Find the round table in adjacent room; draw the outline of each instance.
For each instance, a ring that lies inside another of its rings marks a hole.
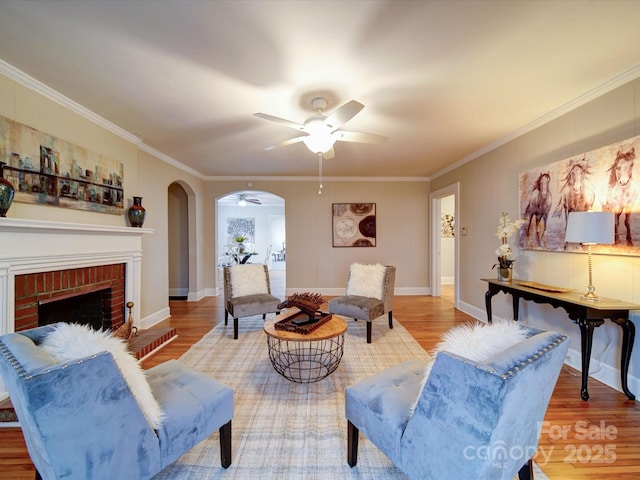
[[[292,313],[285,313],[265,321],[264,328],[267,338],[269,358],[275,370],[290,381],[298,383],[313,383],[325,378],[337,369],[343,356],[344,334],[347,329],[347,324],[344,319],[334,316],[315,330],[308,333],[300,333],[277,329],[274,325]]]

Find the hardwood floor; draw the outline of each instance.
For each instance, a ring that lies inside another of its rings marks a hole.
[[[628,400],[624,395],[592,379],[589,383],[590,401],[584,403],[580,398],[580,376],[565,366],[560,376],[546,416],[536,460],[551,480],[616,478],[621,479],[636,479],[640,474],[640,403]],[[456,325],[471,320],[469,316],[453,308],[452,293],[443,290],[443,297],[417,296],[395,296],[394,316],[427,351],[434,348],[443,332]],[[159,351],[143,361],[143,367],[148,368],[168,359],[180,357],[193,344],[224,318],[222,297],[209,297],[199,302],[171,301],[171,317],[158,327],[176,327],[179,336]],[[0,428],[0,479],[33,479],[33,471],[20,430],[16,428]],[[273,292],[282,297],[284,290],[283,275],[275,274],[272,283]]]

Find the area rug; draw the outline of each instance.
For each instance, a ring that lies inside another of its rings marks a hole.
[[[303,384],[290,382],[275,371],[269,360],[262,319],[258,316],[239,320],[239,340],[233,340],[233,327],[219,324],[180,358],[182,362],[219,380],[234,389],[233,448],[232,465],[226,470],[220,466],[219,436],[215,433],[156,476],[153,480],[201,480],[214,478],[243,480],[288,479],[407,479],[399,469],[361,434],[357,466],[351,469],[346,462],[347,432],[344,408],[344,391],[346,387],[398,363],[414,358],[428,359],[428,355],[399,322],[394,321],[394,329],[389,329],[385,322],[374,323],[372,344],[366,344],[365,322],[350,322],[344,343],[344,354],[341,364],[333,374],[315,383]],[[547,479],[537,468],[535,479]]]

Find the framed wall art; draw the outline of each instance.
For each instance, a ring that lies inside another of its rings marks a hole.
[[[100,154],[65,141],[4,117],[0,117],[0,157],[5,163],[5,178],[13,184],[15,192],[14,202],[35,203],[121,215],[124,213],[123,164]]]
[[[455,218],[453,214],[446,214],[442,213],[441,216],[441,237],[454,237],[455,231]]]
[[[525,172],[519,175],[519,191],[520,213],[525,222],[520,231],[520,247],[529,250],[564,251],[581,251],[581,245],[565,243],[565,233],[568,214],[574,211],[610,211],[615,213],[615,245],[593,245],[593,252],[621,255],[640,255],[640,178],[636,172],[635,159],[640,150],[640,135]]]
[[[255,234],[255,218],[227,218],[227,233],[231,240],[236,237],[241,236],[245,237],[247,241],[254,242]]]
[[[333,203],[332,211],[333,247],[376,247],[376,203]]]

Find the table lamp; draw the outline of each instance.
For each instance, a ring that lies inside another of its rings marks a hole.
[[[598,297],[595,293],[595,288],[592,282],[592,245],[597,244],[614,244],[614,212],[590,212],[569,212],[565,235],[565,241],[587,245],[588,249],[588,265],[589,283],[587,293],[581,296],[581,299],[591,301],[599,301]]]

